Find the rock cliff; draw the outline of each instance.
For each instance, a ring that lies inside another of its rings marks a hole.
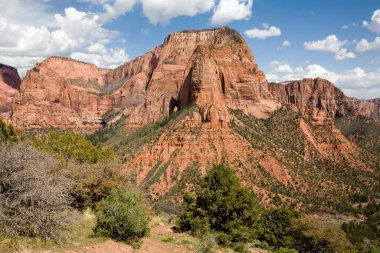
[[[0,114],[3,116],[8,117],[11,111],[11,106],[13,97],[17,94],[20,87],[21,82],[17,69],[14,68],[3,64],[0,64]]]
[[[48,127],[86,131],[92,131],[102,126],[102,115],[111,110],[115,110],[125,117],[126,126],[134,129],[150,123],[159,121],[192,102],[199,106],[202,121],[217,127],[225,126],[230,119],[227,109],[238,109],[249,115],[266,119],[284,104],[293,104],[296,110],[316,124],[321,124],[347,112],[377,119],[380,118],[379,100],[363,101],[346,97],[341,91],[328,81],[321,79],[307,79],[268,85],[264,73],[260,71],[246,42],[238,32],[227,27],[217,29],[199,30],[191,30],[173,33],[166,37],[163,43],[151,51],[113,70],[100,69],[93,65],[66,58],[50,57],[38,64],[26,74],[18,94],[16,90],[20,87],[20,79],[14,69],[3,67],[0,87],[2,99],[0,107],[1,112],[10,112],[13,97],[12,121],[18,127],[27,129]]]
[[[248,46],[240,34],[227,27],[216,29],[171,33],[162,45],[142,56],[113,70],[100,69],[93,65],[65,58],[51,57],[40,63],[27,73],[22,83],[20,93],[13,101],[13,123],[22,128],[35,128],[52,127],[88,130],[95,129],[101,126],[101,115],[112,109],[117,109],[127,116],[126,122],[129,127],[139,127],[145,124],[158,121],[191,102],[200,105],[203,121],[218,126],[228,119],[227,108],[238,109],[260,118],[266,118],[281,105],[276,103],[269,91],[265,75],[260,71]]]
[[[269,84],[269,89],[276,101],[282,104],[289,104],[303,116],[309,119],[316,124],[323,124],[327,120],[331,120],[349,113],[356,115],[360,115],[378,120],[380,119],[379,115],[379,99],[367,100],[361,100],[347,97],[340,89],[336,87],[330,82],[323,79],[317,78],[315,79],[307,79]]]

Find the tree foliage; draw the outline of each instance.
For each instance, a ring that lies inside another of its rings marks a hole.
[[[121,174],[120,164],[116,162],[110,162],[108,163],[86,164],[81,164],[69,163],[64,171],[66,176],[74,181],[74,186],[72,191],[73,201],[73,206],[79,209],[83,209],[87,207],[93,208],[97,210],[102,199],[109,195],[113,188],[123,189],[127,187],[128,185],[127,177]]]
[[[4,120],[1,117],[0,119],[0,143],[3,142],[15,142],[19,140],[15,128],[11,125],[6,124]]]
[[[188,194],[184,194],[185,210],[179,215],[178,224],[184,231],[195,231],[201,227],[207,226],[213,231],[218,233],[218,237],[219,243],[226,245],[237,242],[243,242],[252,240],[255,236],[255,225],[257,222],[259,211],[258,201],[254,193],[248,189],[241,186],[239,181],[230,168],[225,165],[221,164],[213,167],[201,181],[200,190],[195,196]]]
[[[115,156],[112,149],[103,147],[101,144],[95,146],[88,140],[80,134],[76,134],[72,132],[68,132],[64,133],[59,131],[54,130],[37,138],[32,143],[40,150],[60,155],[68,159],[72,159],[80,163],[86,163],[93,164],[101,162],[108,162],[114,160]]]
[[[342,231],[338,225],[321,221],[319,218],[310,216],[305,216],[301,218],[294,221],[291,228],[293,232],[293,236],[294,240],[293,247],[300,252],[326,252],[330,253],[339,252],[343,252],[347,253],[351,252],[355,252],[352,245],[347,238],[346,234]]]
[[[258,228],[259,239],[266,242],[270,245],[278,249],[282,247],[291,247],[294,242],[294,238],[292,237],[292,233],[291,226],[293,221],[300,217],[300,213],[294,210],[286,208],[274,208],[264,210],[261,216]]]
[[[139,242],[141,238],[148,235],[150,230],[149,225],[150,219],[141,204],[139,194],[131,191],[123,191],[118,189],[114,189],[107,198],[105,198],[99,211],[96,218],[96,226],[94,230],[97,235],[108,236],[114,239],[126,242],[132,244]]]

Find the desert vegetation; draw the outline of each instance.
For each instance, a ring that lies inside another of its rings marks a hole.
[[[67,245],[76,240],[76,244],[100,242],[108,238],[129,244],[137,250],[144,247],[143,241],[145,237],[157,237],[157,234],[150,235],[152,221],[158,217],[144,200],[147,196],[139,191],[155,182],[167,164],[159,162],[155,165],[142,182],[140,189],[136,187],[130,177],[121,173],[121,162],[112,149],[104,146],[99,142],[91,142],[85,136],[71,132],[65,132],[54,130],[21,135],[11,126],[1,121],[0,128],[1,137],[0,150],[0,251],[16,251],[23,244],[36,246],[30,237],[44,242],[43,248],[49,245]],[[166,201],[184,191],[182,206],[177,216],[171,215],[167,223],[178,227],[180,237],[173,233],[168,235],[160,234],[159,243],[180,247],[191,252],[210,252],[223,251],[246,252],[257,248],[271,252],[379,252],[379,204],[371,202],[367,195],[355,193],[349,195],[349,201],[357,203],[370,202],[364,206],[360,204],[360,218],[343,224],[324,220],[318,215],[314,215],[280,204],[276,208],[263,206],[254,192],[242,184],[240,177],[226,164],[216,164],[203,176],[199,175],[198,163],[194,162],[188,166],[172,189],[159,199],[160,211],[171,210]],[[123,148],[130,148],[134,153],[144,140],[149,141],[158,137],[157,129],[167,128],[178,118],[184,117],[182,113],[176,113],[166,120],[144,128],[130,135],[127,141],[122,141]],[[243,135],[260,137],[257,131],[269,131],[263,125],[281,124],[275,118],[265,121],[250,122],[235,112],[239,119],[246,124],[257,124],[254,131],[233,125]],[[256,144],[270,151],[270,139]],[[282,145],[280,136],[267,134],[277,140],[277,145]],[[279,185],[278,192],[292,193]],[[179,177],[179,171],[170,176],[175,180]],[[296,131],[291,124],[287,126],[287,131]],[[302,152],[294,142],[294,152]],[[277,182],[266,182],[275,188]],[[185,113],[192,111],[194,107],[189,107]],[[292,114],[284,114],[293,119]],[[133,140],[139,140],[138,145]],[[189,188],[189,183],[194,186]]]
[[[318,218],[287,208],[265,208],[260,205],[254,193],[250,190],[242,186],[232,170],[228,166],[221,164],[215,166],[202,178],[199,191],[192,195],[187,192],[184,196],[184,202],[185,208],[178,218],[177,223],[180,228],[185,231],[191,231],[194,235],[206,240],[205,245],[211,245],[207,242],[211,236],[220,246],[232,248],[238,252],[247,252],[251,246],[259,246],[277,252],[355,252],[354,246],[350,242],[342,229],[337,225],[324,223]]]
[[[0,128],[1,137],[0,150],[0,241],[11,239],[12,243],[5,247],[5,251],[17,250],[21,243],[25,242],[26,238],[34,238],[55,244],[68,243],[68,239],[81,222],[82,213],[93,210],[96,222],[91,222],[92,234],[102,237],[109,237],[132,244],[137,245],[140,238],[148,235],[150,218],[146,211],[147,207],[142,207],[140,198],[137,192],[131,190],[131,186],[126,179],[120,172],[120,163],[112,150],[99,145],[95,146],[83,136],[72,132],[50,131],[24,135],[21,139],[12,126],[1,121]],[[114,231],[123,226],[128,230],[120,231],[118,236]]]

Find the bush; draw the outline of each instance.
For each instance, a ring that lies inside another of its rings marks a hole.
[[[74,181],[74,185],[72,193],[73,198],[73,207],[80,209],[83,209],[89,207],[97,210],[102,199],[109,195],[112,189],[117,188],[121,189],[125,188],[128,183],[126,177],[121,174],[120,164],[111,161],[110,163],[82,164],[69,163],[65,172],[66,175]]]
[[[38,236],[44,238],[59,239],[59,230],[70,223],[68,212],[71,201],[69,194],[72,184],[71,180],[59,174],[59,167],[57,161],[45,154],[35,150],[24,143],[18,144],[4,144],[0,146],[0,230],[11,236]]]
[[[183,231],[195,231],[203,227],[209,227],[212,231],[217,233],[217,239],[219,243],[226,246],[230,246],[234,243],[250,241],[255,238],[255,224],[256,226],[259,211],[257,199],[254,193],[248,189],[241,186],[239,181],[230,168],[224,165],[215,165],[206,175],[201,181],[200,190],[195,196],[188,194],[184,194],[184,200],[185,206],[184,210],[179,216],[177,223]]]
[[[347,238],[345,233],[337,225],[320,221],[319,219],[315,217],[305,216],[305,217],[298,219],[293,222],[292,226],[294,241],[293,248],[297,249],[300,252],[343,252],[347,253],[351,252],[355,252],[352,245]]]
[[[34,146],[38,149],[44,151],[62,156],[67,159],[72,159],[80,163],[86,163],[93,164],[101,162],[109,162],[115,160],[115,156],[113,152],[110,148],[104,148],[101,144],[94,146],[91,142],[81,135],[70,132],[65,133],[58,131],[50,131],[49,133],[41,136],[33,141]]]
[[[259,227],[259,239],[266,242],[277,249],[284,247],[292,246],[293,240],[290,228],[293,221],[300,217],[300,213],[294,210],[289,209],[285,208],[276,208],[274,209],[268,209],[264,210],[260,220]]]
[[[102,201],[102,205],[96,217],[96,225],[94,230],[97,235],[105,236],[134,245],[137,245],[141,238],[148,235],[150,230],[149,225],[150,219],[140,203],[140,196],[135,192],[128,192],[117,189],[114,189],[106,199]]]
[[[16,131],[12,125],[7,125],[1,117],[0,120],[0,143],[3,142],[14,142],[18,141],[18,137],[16,133]]]

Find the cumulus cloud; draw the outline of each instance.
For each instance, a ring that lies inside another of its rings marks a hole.
[[[378,34],[380,34],[380,9],[378,9],[374,11],[370,22],[364,21],[363,22],[363,26],[367,28],[369,30],[374,32]]]
[[[376,37],[373,42],[370,42],[365,39],[362,39],[356,46],[356,51],[361,52],[363,52],[373,50],[380,50],[380,37]]]
[[[140,0],[142,5],[144,15],[147,17],[152,24],[161,24],[165,25],[171,20],[169,19],[179,16],[194,16],[198,14],[208,12],[213,8],[215,4],[215,0],[202,0],[180,1],[154,0]]]
[[[264,29],[253,28],[253,29],[245,31],[245,34],[250,38],[265,39],[269,37],[280,36],[281,34],[281,29],[275,26],[269,26],[268,24],[264,23],[263,26]]]
[[[136,0],[115,0],[113,4],[110,4],[106,2],[102,1],[103,3],[103,8],[105,12],[100,14],[100,18],[102,23],[105,23],[113,19],[115,19],[119,17],[129,11],[133,9],[134,5],[136,4]]]
[[[291,41],[286,40],[284,42],[283,40],[282,46],[285,47],[289,47],[291,43],[289,42]]]
[[[272,72],[277,73],[293,73],[293,69],[290,66],[290,65],[285,62],[275,61],[271,61],[269,65],[270,65]]]
[[[228,23],[235,20],[246,20],[250,18],[252,12],[253,0],[220,0],[214,11],[213,15],[210,20],[213,25],[220,25]]]
[[[4,12],[0,19],[0,33],[7,36],[0,36],[0,59],[2,63],[8,64],[20,69],[21,74],[25,72],[25,68],[30,68],[38,61],[48,56],[54,55],[69,56],[75,53],[82,53],[87,54],[87,62],[99,63],[99,59],[105,59],[101,66],[104,67],[113,67],[116,60],[120,64],[129,59],[123,49],[113,48],[107,48],[107,45],[110,41],[118,36],[118,32],[109,30],[104,28],[99,15],[88,12],[82,12],[72,7],[65,9],[63,14],[59,13],[51,16],[51,22],[44,25],[30,21],[26,23],[12,23],[12,17],[13,13],[8,16],[8,12]],[[30,8],[27,3],[26,9],[22,9],[22,5],[18,5],[19,9],[18,12],[27,15]],[[113,56],[115,60],[106,60]],[[42,14],[47,16],[48,14]]]
[[[352,52],[350,52],[346,49],[341,49],[335,53],[335,59],[337,60],[354,59],[356,58],[356,55]]]
[[[326,39],[321,40],[306,42],[304,42],[304,47],[308,50],[324,52],[332,52],[334,53],[340,50],[341,47],[347,44],[347,41],[340,41],[337,37],[336,35],[331,35],[324,38]]]
[[[104,47],[105,48],[100,48],[101,51],[95,50],[91,53],[91,48],[88,48],[87,52],[74,52],[70,54],[71,58],[86,62],[90,62],[93,63],[99,67],[106,68],[115,68],[120,65],[121,62],[126,62],[129,58],[128,56],[123,49],[118,48],[114,48],[108,49]]]
[[[135,5],[140,4],[142,5],[143,13],[152,24],[158,24],[165,25],[169,23],[171,19],[180,16],[193,16],[211,11],[213,12],[210,22],[214,25],[222,25],[235,20],[246,20],[250,18],[252,12],[253,0],[203,0],[181,1],[155,0],[80,0],[80,1],[102,6],[105,12],[100,14],[102,22],[106,22],[110,20],[115,19],[123,15],[127,12],[132,10]]]
[[[314,41],[304,42],[304,46],[307,50],[323,52],[328,52],[335,53],[335,59],[338,60],[352,59],[356,58],[356,56],[353,52],[349,52],[346,48],[341,48],[349,43],[347,42],[349,41],[340,41],[337,36],[333,34],[334,35],[327,36],[325,39],[321,40]]]
[[[10,56],[0,55],[0,63],[3,63],[12,66],[16,67],[18,71],[20,76],[24,76],[27,70],[31,69],[31,68],[36,62],[40,62],[45,58],[41,57],[19,56]]]
[[[360,67],[338,73],[339,72],[330,71],[324,67],[318,64],[310,64],[305,67],[298,67],[292,68],[287,62],[273,61],[269,64],[269,68],[266,75],[268,81],[278,82],[282,81],[295,80],[306,78],[317,78],[317,77],[326,79],[334,83],[346,93],[346,95],[361,98],[371,98],[380,97],[380,68],[371,72],[367,72]]]

